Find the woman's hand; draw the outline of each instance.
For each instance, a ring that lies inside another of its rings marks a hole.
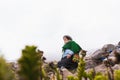
[[[70,58],[71,56],[71,54],[69,54],[68,53],[67,58]]]

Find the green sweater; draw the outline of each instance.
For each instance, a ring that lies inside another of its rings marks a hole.
[[[62,47],[64,52],[66,49],[70,49],[71,50],[76,54],[78,54],[80,51],[81,50],[83,49],[74,41],[69,41],[69,42],[65,44],[65,45]]]

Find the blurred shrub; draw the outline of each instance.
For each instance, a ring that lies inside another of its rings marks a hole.
[[[9,64],[7,64],[4,58],[0,56],[0,80],[15,80],[15,76]]]
[[[120,70],[116,70],[114,73],[114,76],[115,80],[120,80]]]
[[[20,59],[19,58],[18,63],[20,68],[18,72],[18,73],[20,77],[20,79],[25,80],[42,80],[45,76],[44,69],[43,71],[42,64],[43,64],[42,61],[43,52],[39,50],[37,50],[37,47],[33,46],[26,46],[25,49],[22,50],[22,55]]]

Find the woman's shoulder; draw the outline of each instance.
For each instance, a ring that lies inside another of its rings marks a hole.
[[[70,41],[70,43],[77,44],[75,41]]]
[[[73,45],[76,45],[80,47],[79,44],[74,41],[71,41],[72,46]]]
[[[71,45],[78,44],[74,41],[72,40],[67,43],[65,44],[67,45]]]

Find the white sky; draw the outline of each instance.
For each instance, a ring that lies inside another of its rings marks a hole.
[[[48,59],[49,60],[53,60],[60,59],[62,53],[61,52],[61,48],[63,44],[62,36],[66,34],[71,35],[76,42],[80,44],[82,48],[88,50],[95,49],[101,47],[105,44],[110,43],[117,44],[120,39],[120,0],[0,0],[0,46],[1,54],[3,54],[7,60],[15,60],[19,58],[21,54],[21,49],[23,49],[25,45],[34,45],[38,46],[38,48],[44,51],[45,55]]]

